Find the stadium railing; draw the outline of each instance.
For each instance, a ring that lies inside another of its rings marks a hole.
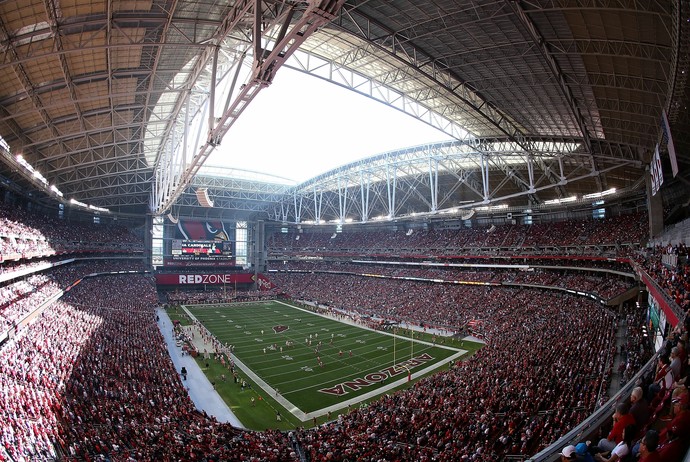
[[[554,443],[540,452],[528,459],[527,462],[555,462],[560,460],[560,452],[566,446],[571,444],[576,445],[581,442],[589,440],[598,441],[598,434],[599,430],[602,426],[610,421],[616,405],[626,399],[637,385],[640,378],[649,373],[653,373],[658,361],[658,354],[656,354],[642,367],[638,373],[621,388],[618,393],[609,399],[607,403],[602,406],[581,423]]]

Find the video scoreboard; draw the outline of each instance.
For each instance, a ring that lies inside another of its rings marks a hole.
[[[178,222],[165,222],[164,233],[163,266],[167,268],[220,268],[227,269],[235,266],[237,257],[235,224],[218,220],[180,219]]]
[[[233,242],[229,241],[209,240],[189,240],[173,239],[171,243],[171,250],[170,254],[173,261],[216,261],[229,260],[233,259]]]

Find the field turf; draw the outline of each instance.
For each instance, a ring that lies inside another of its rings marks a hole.
[[[409,381],[438,369],[466,353],[458,341],[443,340],[448,344],[442,345],[418,338],[422,335],[416,332],[414,339],[410,338],[411,331],[398,329],[396,334],[368,329],[321,315],[277,301],[258,302],[215,306],[203,305],[186,307],[220,342],[233,346],[233,356],[237,364],[267,396],[271,397],[302,422],[330,412],[348,407],[405,384]]]

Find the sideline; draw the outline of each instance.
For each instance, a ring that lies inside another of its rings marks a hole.
[[[183,366],[188,370],[186,382],[180,378],[194,404],[198,410],[214,417],[220,422],[229,423],[238,428],[246,429],[215,390],[195,360],[189,355],[181,356],[182,349],[176,345],[173,335],[173,324],[165,310],[157,307],[156,312],[159,318],[158,326],[165,339],[171,359],[178,374]]]
[[[411,374],[409,378],[406,376],[358,396],[312,412],[306,413],[293,404],[257,375],[233,354],[232,358],[236,366],[246,375],[254,381],[264,392],[268,394],[294,416],[303,422],[307,422],[315,417],[326,415],[330,412],[348,408],[370,398],[383,394],[411,380],[418,378],[432,371],[447,365],[466,354],[467,350],[437,344],[434,346],[458,352],[451,356],[428,366]],[[334,321],[352,325],[382,334],[393,335],[389,333],[375,330],[365,326],[340,320],[332,317],[317,313],[276,300],[273,301],[291,308],[326,318]],[[197,320],[184,304],[182,310],[193,320]],[[416,340],[414,342],[432,345],[428,342]]]
[[[307,311],[320,316],[339,320],[341,322],[358,326],[366,329],[375,330],[356,322],[352,317],[352,312],[344,309],[330,307],[326,305],[322,305],[311,301],[299,299],[293,302],[317,308],[329,310],[339,313],[346,319],[337,318],[328,313],[320,313],[308,310]],[[449,329],[444,329],[432,327],[423,328],[417,324],[411,323],[407,321],[402,321],[398,324],[402,328],[422,333],[435,334],[446,338],[452,336]],[[460,339],[477,343],[486,344],[486,340],[470,335],[468,335]],[[376,316],[372,316],[372,319],[386,320],[386,319]],[[280,303],[287,304],[277,299],[275,301]],[[303,309],[300,306],[295,308]],[[379,332],[386,332],[384,331],[376,331]]]

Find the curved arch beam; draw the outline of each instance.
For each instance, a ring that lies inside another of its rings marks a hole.
[[[590,154],[583,147],[583,140],[575,138],[536,138],[526,139],[531,148],[529,152],[523,151],[518,144],[506,138],[486,138],[475,143],[455,141],[414,147],[387,153],[354,162],[318,176],[289,190],[271,214],[284,220],[298,222],[312,218],[318,222],[341,221],[346,218],[361,222],[370,221],[372,214],[380,213],[378,218],[393,219],[413,212],[417,215],[432,215],[453,209],[462,209],[488,205],[509,199],[555,190],[557,196],[568,195],[565,186],[585,180],[592,181],[593,173],[587,167]],[[637,170],[644,174],[642,162],[635,159],[635,147],[596,141],[595,146],[598,153],[595,157],[600,172],[607,172],[623,168]],[[454,191],[462,187],[466,190],[463,204],[453,204],[449,194],[441,201],[433,195],[439,185],[429,179],[443,176],[447,190]],[[523,184],[517,190],[503,187],[509,182]],[[342,207],[346,197],[341,197],[348,188],[348,209]],[[427,205],[427,210],[410,210],[422,203]],[[348,213],[357,213],[359,217],[346,216]],[[297,202],[301,208],[298,214],[296,207]],[[526,183],[522,175],[529,177]]]
[[[335,17],[345,0],[330,0],[311,1],[298,19],[292,24],[293,16],[297,11],[290,7],[277,18],[271,18],[270,25],[281,25],[275,37],[263,35],[277,32],[270,27],[262,31],[263,21],[260,0],[254,0],[253,28],[254,60],[251,79],[241,87],[231,103],[227,104],[223,115],[209,129],[208,137],[203,145],[188,161],[184,158],[184,165],[176,165],[180,170],[171,174],[167,168],[162,172],[156,167],[157,180],[163,175],[166,181],[156,181],[151,210],[156,214],[163,214],[170,208],[191,181],[210,154],[244,110],[261,90],[270,84],[276,72],[310,35]],[[261,39],[267,39],[274,46],[270,50],[264,47]],[[236,26],[238,22],[233,22],[226,27],[227,33]],[[199,59],[204,68],[207,60]],[[211,88],[213,100],[215,88]],[[179,102],[177,112],[183,106]]]

